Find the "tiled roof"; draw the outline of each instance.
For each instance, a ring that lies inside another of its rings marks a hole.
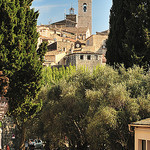
[[[51,24],[54,25],[56,25],[54,24],[58,25],[61,24],[59,25],[63,24],[66,24],[68,22],[72,23],[77,24],[77,23],[71,20],[67,19],[63,20],[57,22]]]
[[[150,125],[150,118],[146,118],[148,119],[145,119],[135,122],[132,123],[132,125]]]
[[[109,30],[107,30],[100,32],[96,32],[96,35],[108,35],[109,34]]]
[[[62,31],[64,31],[72,33],[78,33],[78,34],[82,33],[86,33],[88,29],[87,27],[79,27],[81,28],[73,27],[64,27],[63,26]]]

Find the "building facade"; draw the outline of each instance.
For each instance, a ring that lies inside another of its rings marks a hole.
[[[91,35],[92,33],[92,0],[78,0],[78,27],[81,28],[79,27],[84,27],[89,28],[90,32]]]
[[[99,53],[87,52],[79,52],[77,53],[73,53],[66,56],[66,65],[71,65],[69,64],[76,66],[78,68],[84,66],[82,67],[86,67],[91,70],[92,69],[96,67],[97,65],[101,65],[102,63],[102,55],[98,54]]]
[[[148,118],[146,119],[132,123],[133,124],[129,124],[129,130],[130,132],[134,132],[135,136],[135,142],[134,147],[135,145],[135,150],[150,150],[150,118]]]

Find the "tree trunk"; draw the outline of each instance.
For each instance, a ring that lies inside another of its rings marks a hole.
[[[77,150],[87,150],[88,149],[86,141],[82,146],[81,142],[78,142],[77,145]]]
[[[20,142],[21,142],[19,146],[19,149],[21,150],[25,150],[25,131],[26,129],[24,124],[23,124],[20,131],[21,137]]]
[[[48,140],[46,140],[45,150],[50,150],[50,141]]]

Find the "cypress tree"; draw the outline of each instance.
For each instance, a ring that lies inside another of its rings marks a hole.
[[[110,32],[107,43],[107,54],[106,52],[107,63],[111,65],[121,64],[122,63],[124,64],[126,68],[131,67],[135,64],[140,66],[144,66],[146,68],[148,67],[149,59],[149,34],[150,30],[149,26],[150,26],[149,7],[149,0],[140,0],[142,1],[137,0],[133,1],[127,0],[121,1],[117,0],[113,0],[113,5],[111,10],[110,21]]]
[[[123,63],[123,59],[124,55],[123,54],[123,50],[122,39],[124,39],[125,33],[126,32],[124,16],[127,13],[124,8],[124,2],[122,1],[117,0],[113,0],[113,4],[110,13],[110,31],[109,36],[107,42],[107,51],[106,55],[107,61],[108,64],[113,65],[119,63]]]
[[[37,53],[37,44],[38,34],[36,30],[37,20],[39,13],[30,8],[31,4],[32,4],[32,0],[0,0],[0,69],[6,74],[10,81],[9,89],[8,93],[9,99],[9,112],[13,117],[17,125],[20,132],[20,136],[22,136],[15,140],[21,140],[19,143],[19,149],[24,149],[25,131],[25,125],[29,119],[31,119],[39,109],[40,105],[39,103],[33,103],[41,86],[42,70],[42,60],[40,59],[44,53],[40,51],[39,56]]]

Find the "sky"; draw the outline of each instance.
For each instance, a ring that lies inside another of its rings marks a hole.
[[[34,10],[39,10],[40,15],[39,16],[37,25],[43,24],[45,25],[51,23],[52,23],[63,20],[65,15],[66,14],[64,13],[69,14],[69,8],[72,6],[75,10],[75,14],[78,14],[78,0],[34,0],[32,4],[32,7],[36,9]],[[112,4],[112,0],[93,0],[92,3],[93,3],[92,6],[92,31],[94,35],[97,32],[101,32],[106,30],[109,29],[109,19],[110,11]]]

